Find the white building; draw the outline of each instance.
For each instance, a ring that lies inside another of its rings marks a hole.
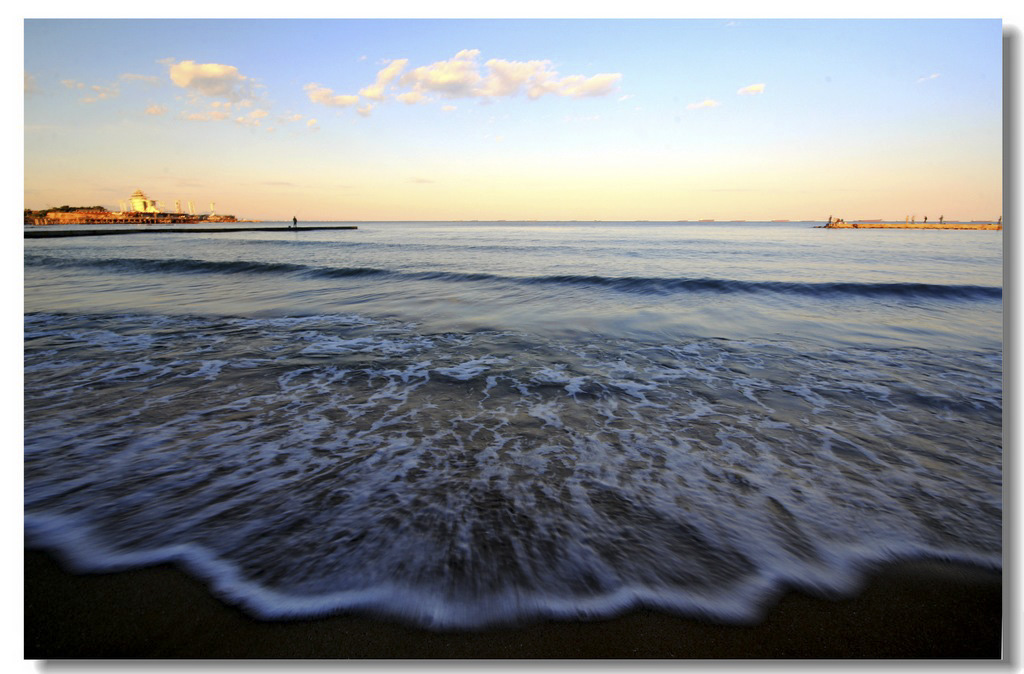
[[[151,200],[138,188],[130,197],[130,209],[135,212],[152,213],[160,213],[155,201]]]

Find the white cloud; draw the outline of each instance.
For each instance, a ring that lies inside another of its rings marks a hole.
[[[939,78],[941,74],[935,73],[927,76],[921,77],[917,79],[917,83],[921,83],[927,81]]]
[[[213,120],[222,120],[230,118],[232,114],[233,103],[229,101],[211,101],[209,105],[207,112],[203,113],[204,119]]]
[[[428,100],[424,93],[421,91],[414,91],[400,94],[396,96],[397,100],[410,105],[423,102]]]
[[[564,78],[558,83],[558,89],[555,93],[559,95],[579,98],[580,97],[600,96],[610,93],[621,78],[621,74],[599,74],[588,78],[581,75],[575,75]]]
[[[757,83],[759,84],[754,84],[743,87],[738,90],[736,94],[743,95],[755,95],[763,93],[765,88],[765,83]]]
[[[236,117],[234,121],[239,124],[253,127],[261,125],[261,120],[269,114],[265,109],[255,109],[248,113],[248,114]]]
[[[165,113],[167,109],[166,107],[161,105],[153,104],[146,108],[145,113],[148,115],[161,115]]]
[[[311,129],[312,130],[316,130],[320,128],[317,124],[317,120],[314,118],[312,118],[308,120],[306,124],[307,128]]]
[[[444,105],[441,107],[442,111],[448,112],[457,110],[457,106],[453,105]]]
[[[80,99],[83,103],[93,103],[102,100],[117,97],[120,93],[116,86],[109,87],[98,85],[92,85],[89,89],[94,92],[94,94]]]
[[[176,86],[187,89],[204,96],[232,100],[239,100],[251,96],[249,89],[249,78],[240,74],[237,67],[213,63],[200,64],[190,60],[169,64],[169,76]]]
[[[373,100],[382,100],[384,97],[384,91],[387,87],[404,68],[408,64],[408,59],[395,59],[390,62],[388,66],[379,71],[374,84],[365,87],[359,91],[360,95]]]
[[[29,94],[38,93],[39,90],[37,86],[35,76],[31,75],[26,71],[24,74],[24,93]]]
[[[693,109],[710,108],[717,107],[722,104],[715,100],[711,99],[706,99],[700,102],[693,103],[686,105],[687,109]]]
[[[306,91],[310,101],[333,107],[348,107],[358,104],[360,98],[356,95],[335,95],[333,91],[316,83],[305,84],[304,90]]]
[[[109,86],[101,85],[92,85],[87,87],[92,93],[79,100],[84,103],[93,103],[119,96],[120,92],[119,85],[115,83]],[[141,81],[148,82],[152,84],[158,84],[159,81],[157,77],[126,73],[118,76],[118,81]],[[75,89],[79,90],[86,89],[87,85],[82,82],[71,79],[65,79],[60,81],[61,85],[69,89]]]
[[[530,80],[537,77],[547,69],[549,62],[536,60],[521,62],[508,61],[500,59],[490,59],[484,64],[490,72],[478,94],[486,96],[509,96],[517,94]]]
[[[214,101],[203,110],[194,112],[182,113],[181,118],[190,121],[217,121],[231,119],[233,114],[231,102],[226,102]],[[239,121],[237,117],[235,121]]]
[[[156,76],[151,76],[129,73],[124,73],[119,76],[119,79],[123,81],[140,81],[155,85],[159,83],[160,79]]]
[[[425,99],[434,94],[446,98],[485,98],[513,96],[524,90],[532,100],[547,94],[571,97],[601,96],[611,92],[622,77],[619,73],[608,73],[591,76],[575,75],[560,77],[547,60],[514,61],[491,59],[485,62],[486,74],[482,73],[477,61],[480,51],[475,49],[460,51],[451,59],[416,68],[403,75],[400,82]]]
[[[401,77],[401,84],[411,87],[413,91],[434,93],[451,98],[473,96],[476,88],[482,80],[476,62],[480,50],[461,50],[450,60],[436,62],[428,66],[417,67]]]
[[[179,118],[190,121],[218,121],[231,120],[238,124],[252,127],[261,126],[261,120],[270,113],[264,108],[255,106],[265,104],[264,96],[253,93],[261,87],[251,78],[241,74],[235,66],[213,63],[198,63],[191,60],[177,61],[172,58],[158,61],[166,66],[172,83],[188,92],[187,103],[192,109],[181,113]],[[149,76],[128,73],[121,75],[119,79],[154,82]]]
[[[615,89],[622,76],[618,73],[603,73],[591,76],[573,75],[562,77],[545,60],[513,61],[492,58],[481,66],[478,60],[480,50],[466,49],[458,52],[450,59],[406,70],[409,59],[394,59],[378,72],[373,83],[364,87],[356,94],[336,94],[333,90],[316,83],[307,84],[304,88],[311,102],[336,107],[355,107],[360,116],[368,116],[378,103],[388,100],[391,91],[395,100],[409,105],[432,102],[438,99],[477,98],[487,101],[493,98],[514,96],[524,91],[531,100],[547,94],[577,98],[607,95]]]

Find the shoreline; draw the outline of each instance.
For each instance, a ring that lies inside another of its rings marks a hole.
[[[935,561],[902,562],[878,568],[857,597],[830,600],[793,591],[781,595],[758,625],[727,625],[645,609],[634,610],[618,617],[585,621],[540,620],[513,627],[499,627],[476,631],[431,631],[364,614],[337,614],[309,620],[260,621],[213,597],[203,584],[169,564],[112,573],[78,575],[67,572],[50,552],[26,549],[24,553],[24,659],[188,658],[193,659],[248,658],[501,659],[678,658],[682,659],[811,658],[929,658],[998,659],[1002,658],[1002,572]]]

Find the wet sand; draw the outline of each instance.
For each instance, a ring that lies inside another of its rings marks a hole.
[[[514,628],[497,628],[476,632],[433,632],[366,615],[335,615],[313,620],[267,622],[256,620],[212,597],[201,583],[168,565],[110,574],[74,575],[66,572],[48,553],[25,550],[25,659],[175,659],[272,658],[539,659],[644,658],[747,659],[759,658],[1001,659],[1002,574],[989,570],[927,562],[906,563],[879,570],[861,594],[851,599],[826,599],[791,591],[779,599],[760,624],[753,626],[723,625],[641,609],[617,618],[592,621],[541,621]]]

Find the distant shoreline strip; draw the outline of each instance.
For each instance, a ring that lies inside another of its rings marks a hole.
[[[29,230],[24,232],[24,238],[51,238],[135,234],[158,233],[212,233],[235,232],[286,232],[324,230],[357,230],[358,226],[305,226],[303,227],[262,227],[240,228],[179,228],[107,230]]]
[[[989,223],[916,223],[851,223],[844,222],[818,226],[818,228],[841,229],[915,229],[970,230],[1002,230],[1001,224]]]

